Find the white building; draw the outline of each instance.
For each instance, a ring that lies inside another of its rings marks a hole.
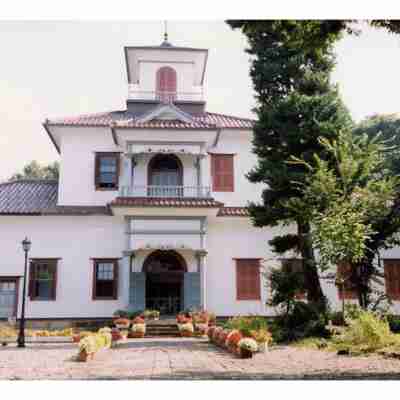
[[[203,88],[208,54],[208,50],[176,47],[165,42],[155,47],[125,47],[125,54],[128,84],[127,110],[48,120],[42,126],[60,154],[61,166],[59,182],[24,180],[0,184],[0,244],[2,259],[0,274],[0,319],[16,314],[21,304],[23,265],[22,239],[27,236],[32,240],[26,313],[28,319],[70,319],[109,318],[116,309],[158,308],[166,315],[190,307],[206,308],[220,316],[255,314],[271,315],[273,311],[266,306],[269,294],[260,267],[270,268],[278,263],[268,246],[268,242],[279,230],[253,228],[245,206],[249,200],[259,201],[262,187],[249,183],[245,175],[256,163],[255,155],[251,153],[252,120],[206,112]],[[333,305],[339,302],[337,287],[324,281],[323,286]],[[386,257],[396,258],[394,251]]]

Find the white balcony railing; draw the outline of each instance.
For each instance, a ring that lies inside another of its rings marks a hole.
[[[122,197],[141,197],[164,198],[211,198],[211,192],[210,187],[202,186],[161,186],[151,185],[149,186],[121,186],[119,195]]]
[[[190,92],[183,92],[153,91],[148,91],[138,90],[136,85],[129,85],[128,90],[128,99],[133,100],[157,100],[163,103],[172,103],[178,101],[203,101],[203,92],[202,90]]]

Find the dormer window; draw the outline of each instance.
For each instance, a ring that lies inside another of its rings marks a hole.
[[[176,72],[173,68],[165,66],[158,69],[156,77],[156,99],[164,103],[170,103],[175,101],[177,96],[177,79]]]
[[[118,190],[119,170],[119,153],[96,153],[95,168],[95,184],[96,190]]]

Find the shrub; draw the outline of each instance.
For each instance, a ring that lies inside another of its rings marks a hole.
[[[225,343],[227,347],[233,347],[237,346],[239,342],[243,337],[239,330],[232,330],[228,335]]]
[[[84,351],[88,354],[92,354],[97,352],[103,348],[110,348],[112,340],[110,331],[106,330],[105,331],[103,327],[98,333],[89,335],[80,340],[79,345],[79,353]]]
[[[265,317],[250,316],[245,317],[236,317],[229,319],[224,326],[229,329],[233,329],[238,330],[242,333],[242,335],[247,337],[251,337],[251,332],[262,329],[267,329],[267,323]]]
[[[188,323],[184,323],[179,326],[179,330],[185,332],[189,332],[193,333],[194,332],[194,328],[192,323],[186,322]]]
[[[146,325],[143,323],[137,323],[132,325],[132,332],[143,333],[147,332],[146,331]]]
[[[238,346],[242,349],[244,349],[253,352],[257,352],[258,348],[257,342],[254,339],[250,338],[244,338],[239,341]]]
[[[140,317],[142,316],[138,316],[133,319],[133,324],[145,324],[145,322],[144,318]]]
[[[270,327],[273,338],[275,342],[288,342],[314,336],[323,337],[329,337],[330,335],[329,331],[325,328],[327,322],[325,314],[321,314],[320,310],[311,304],[309,304],[302,302],[295,302],[290,312],[286,314],[276,317]]]
[[[400,339],[397,335],[393,334],[390,330],[389,324],[386,319],[378,316],[371,312],[362,310],[357,313],[357,317],[353,319],[348,319],[349,326],[345,330],[343,334],[333,339],[337,348],[347,348],[352,353],[367,352],[371,352],[379,350],[389,346],[400,344]]]
[[[272,340],[272,336],[270,332],[268,330],[264,329],[259,329],[261,330],[257,330],[251,331],[251,337],[255,339],[257,343],[264,343],[269,344]]]

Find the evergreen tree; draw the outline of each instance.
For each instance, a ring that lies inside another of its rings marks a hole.
[[[335,63],[335,58],[332,51],[333,45],[346,27],[346,21],[228,21],[231,27],[241,29],[248,39],[249,47],[247,51],[251,56],[251,75],[256,93],[257,105],[255,111],[258,117],[254,129],[253,150],[258,160],[257,165],[249,172],[248,177],[251,182],[265,184],[261,203],[251,203],[249,208],[253,224],[258,227],[296,224],[297,233],[277,236],[270,243],[278,254],[293,249],[302,256],[308,300],[324,309],[324,298],[319,281],[310,232],[310,216],[301,209],[294,210],[290,205],[291,199],[303,198],[303,193],[293,182],[306,182],[307,170],[304,166],[287,163],[293,156],[312,163],[315,152],[324,158],[326,153],[318,138],[335,139],[340,131],[350,129],[351,120],[347,111],[340,99],[336,88],[329,83],[329,76]]]

